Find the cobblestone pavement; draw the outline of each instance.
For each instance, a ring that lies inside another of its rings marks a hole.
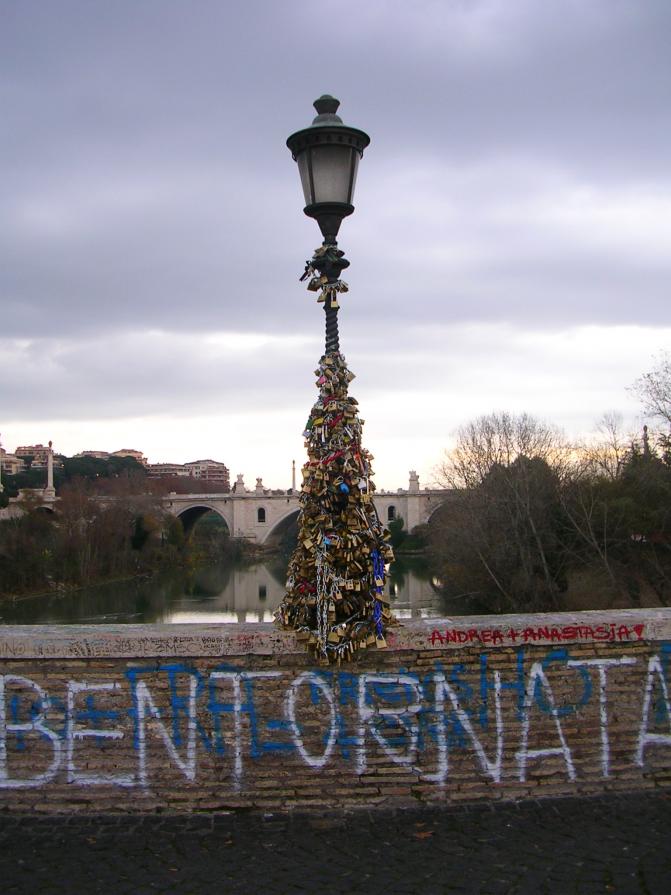
[[[671,792],[636,795],[550,800],[518,803],[333,814],[258,815],[234,813],[209,816],[0,816],[0,892],[36,895],[106,893],[203,895],[229,893],[383,893],[509,893],[513,895],[555,893],[622,893],[634,895],[668,895],[671,891]]]

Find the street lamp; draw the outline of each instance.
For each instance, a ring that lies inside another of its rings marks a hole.
[[[298,166],[306,204],[305,214],[316,219],[323,235],[325,245],[336,245],[336,239],[342,219],[355,211],[352,204],[359,160],[371,139],[362,131],[345,125],[337,113],[340,101],[329,95],[323,95],[313,103],[318,115],[313,119],[312,126],[292,134],[286,141]]]
[[[313,103],[318,113],[311,126],[292,134],[286,142],[299,169],[306,205],[305,214],[317,220],[324,239],[307,265],[301,280],[308,280],[308,290],[319,293],[317,300],[324,303],[326,318],[326,346],[315,374],[319,396],[311,410],[303,433],[309,458],[303,467],[297,544],[287,568],[287,592],[275,615],[282,627],[295,630],[321,665],[348,660],[359,650],[386,647],[386,626],[395,623],[385,591],[385,567],[393,558],[388,536],[378,517],[373,501],[372,456],[362,444],[362,421],[358,415],[358,403],[347,391],[353,377],[339,348],[337,321],[338,295],[349,290],[339,275],[349,264],[336,242],[342,219],[352,213],[358,162],[371,139],[362,131],[345,125],[336,113],[340,102],[327,94]]]
[[[317,221],[324,238],[323,245],[306,265],[306,271],[302,279],[317,271],[326,282],[311,281],[310,288],[323,290],[326,318],[326,353],[339,350],[336,292],[347,290],[339,282],[340,273],[350,265],[342,251],[337,248],[337,237],[343,218],[354,212],[353,199],[359,161],[370,142],[369,136],[361,130],[347,126],[337,114],[340,101],[329,95],[323,95],[313,103],[317,113],[310,127],[297,131],[287,139],[287,145],[297,163],[306,204],[303,212]]]

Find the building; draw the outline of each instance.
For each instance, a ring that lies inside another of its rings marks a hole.
[[[223,484],[227,489],[230,488],[230,480],[229,471],[225,464],[221,462],[209,459],[188,462],[184,465],[189,470],[189,474],[194,478]]]
[[[208,459],[204,459],[183,464],[159,463],[147,465],[148,474],[152,477],[189,477],[204,482],[218,483],[226,491],[230,490],[230,472],[224,463]]]
[[[0,468],[2,472],[11,475],[15,475],[25,469],[25,463],[23,459],[0,448]]]
[[[142,452],[134,449],[123,449],[113,452],[92,450],[88,450],[80,452],[73,457],[78,458],[91,458],[105,460],[112,458],[118,458],[131,457],[143,466],[147,467],[147,461]]]
[[[143,466],[148,466],[147,461],[142,452],[134,449],[122,449],[111,453],[107,456],[121,458],[130,457],[134,459]]]
[[[32,460],[31,464],[32,468],[43,467],[47,466],[50,447],[40,444],[29,446],[21,446],[16,448],[14,453],[16,457],[21,458],[24,462],[31,458]]]
[[[154,464],[148,464],[147,469],[150,477],[170,477],[177,476],[188,477],[190,476],[190,472],[184,464],[158,463]]]

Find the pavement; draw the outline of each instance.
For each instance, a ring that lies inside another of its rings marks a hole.
[[[0,892],[39,895],[179,893],[183,895],[305,893],[422,893],[462,893],[528,895],[618,893],[625,895],[669,895],[671,891],[671,792],[541,800],[515,803],[312,814],[266,815],[239,812],[213,815],[0,816]]]

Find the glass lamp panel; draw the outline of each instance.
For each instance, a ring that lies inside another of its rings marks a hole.
[[[309,161],[310,149],[308,148],[297,157],[297,163],[306,205],[311,205],[315,201],[311,194],[310,178],[309,171]]]
[[[348,200],[349,204],[353,204],[353,200],[355,189],[360,156],[358,151],[352,148],[351,153],[351,185],[349,198]]]
[[[344,145],[318,145],[312,147],[312,163],[315,194],[314,203],[330,202],[349,203],[351,164],[351,147]]]

